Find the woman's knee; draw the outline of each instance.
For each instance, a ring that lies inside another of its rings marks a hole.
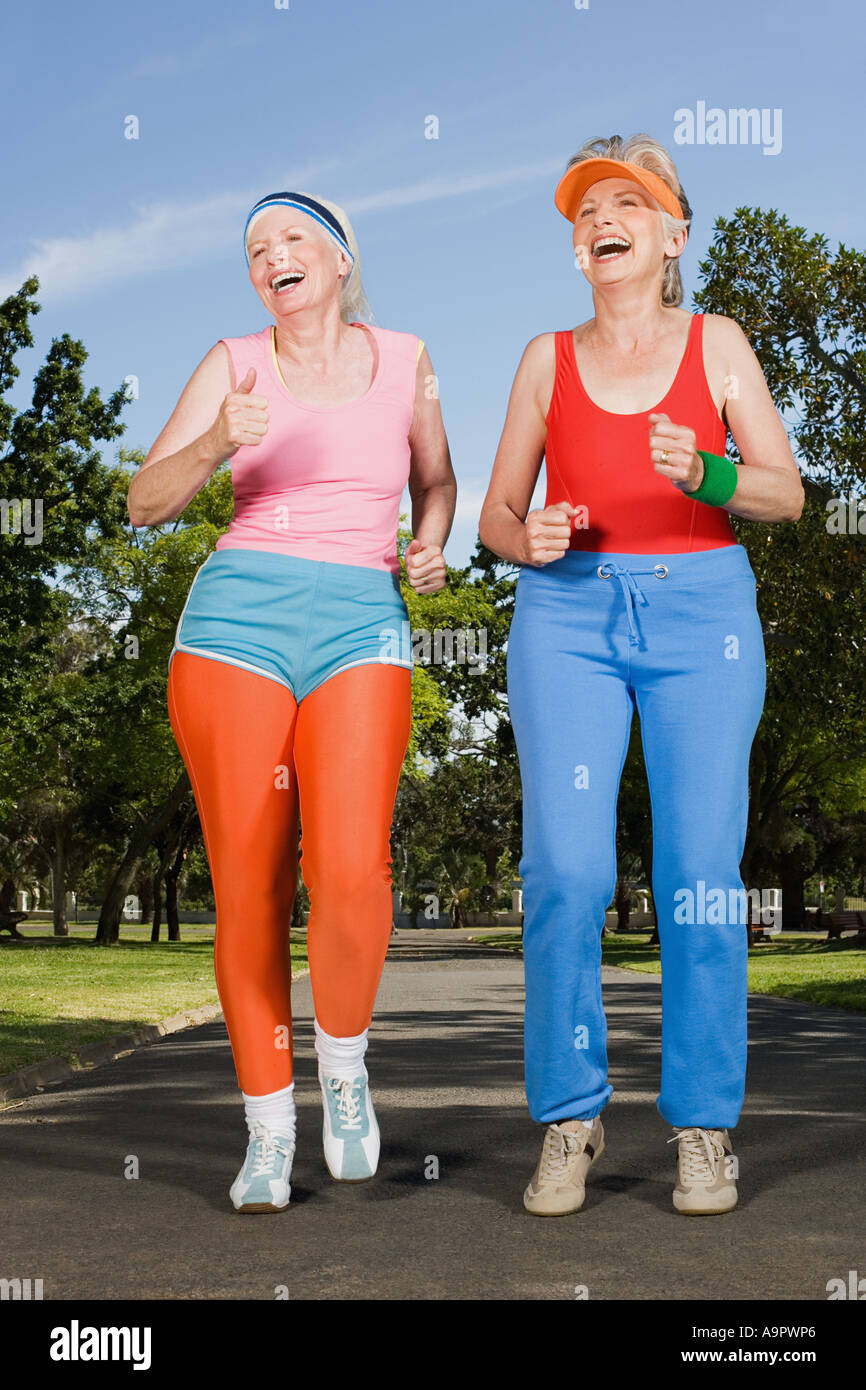
[[[524,897],[544,902],[546,907],[557,905],[573,908],[577,905],[603,911],[609,905],[615,888],[616,874],[615,863],[610,856],[600,858],[587,854],[570,854],[560,845],[524,853],[520,865]]]
[[[383,903],[390,903],[393,889],[390,863],[379,861],[372,863],[359,863],[345,860],[319,869],[304,864],[302,857],[302,870],[310,901],[311,916],[325,917],[339,929],[344,929],[372,909],[381,911]]]

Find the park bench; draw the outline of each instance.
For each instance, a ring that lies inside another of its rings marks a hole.
[[[0,932],[8,931],[13,939],[23,939],[17,929],[17,923],[29,917],[29,912],[14,910],[15,892],[14,881],[8,876],[0,886]]]
[[[23,939],[17,929],[17,923],[30,917],[28,912],[3,909],[0,912],[0,933],[8,931],[11,937],[17,939]]]
[[[817,915],[817,924],[820,929],[827,928],[827,940],[841,939],[843,931],[850,930],[860,933],[866,931],[866,915],[861,911],[849,911],[825,913],[821,910]]]
[[[760,921],[753,921],[749,923],[750,937],[752,944],[756,944],[760,942],[768,942],[772,941],[777,933],[770,931],[767,925]]]

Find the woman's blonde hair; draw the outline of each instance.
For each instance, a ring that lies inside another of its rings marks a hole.
[[[362,282],[360,254],[356,238],[349,218],[343,208],[317,194],[305,193],[307,197],[313,198],[329,210],[337,219],[343,230],[354,261],[350,274],[344,278],[340,292],[340,315],[343,322],[348,323],[354,320],[370,322],[375,322],[373,312],[365,293]],[[333,244],[335,238],[327,237]]]
[[[682,219],[676,218],[665,210],[661,211],[663,231],[666,239],[683,228],[690,229],[692,210],[679,180],[673,159],[662,145],[647,134],[639,132],[624,141],[617,135],[608,138],[600,137],[587,142],[581,148],[568,162],[567,170],[583,160],[601,157],[625,161],[646,169],[657,175],[667,184],[681,204],[684,214]],[[662,284],[662,304],[675,307],[682,303],[683,289],[678,257],[666,256]]]

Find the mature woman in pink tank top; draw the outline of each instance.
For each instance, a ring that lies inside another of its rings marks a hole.
[[[526,1085],[531,1116],[546,1127],[540,1159],[523,1195],[526,1210],[543,1217],[580,1210],[587,1174],[605,1147],[601,1113],[614,1091],[608,1079],[600,935],[615,887],[617,795],[634,712],[638,713],[652,808],[652,888],[661,946],[663,998],[660,1112],[672,1127],[679,1154],[672,1206],[686,1215],[730,1212],[738,1198],[730,1134],[743,1104],[747,1046],[747,907],[740,869],[747,824],[749,754],[763,706],[766,670],[754,575],[728,515],[768,522],[796,521],[804,493],[786,433],[754,353],[738,325],[724,316],[690,315],[683,307],[679,266],[692,214],[669,153],[647,135],[588,142],[571,161],[556,190],[555,204],[571,225],[573,254],[593,293],[594,317],[576,327],[539,335],[527,346],[518,370],[480,524],[481,540],[520,569],[507,654],[509,704],[522,778]],[[547,466],[546,506],[527,515],[543,457]],[[728,429],[739,447],[741,467],[724,457]]]
[[[179,620],[169,666],[168,712],[198,806],[216,897],[215,971],[250,1134],[245,1160],[229,1192],[238,1213],[282,1211],[289,1204],[296,1129],[292,1052],[289,929],[297,880],[299,822],[302,872],[310,897],[308,942],[326,1166],[338,1181],[364,1181],[376,1172],[381,1142],[364,1060],[368,1029],[392,925],[390,830],[397,787],[410,733],[412,653],[396,543],[400,498],[409,483],[413,536],[405,557],[409,582],[418,593],[434,593],[446,583],[443,553],[454,512],[456,487],[429,355],[419,337],[359,321],[372,316],[361,283],[358,247],[347,215],[337,205],[301,192],[278,192],[259,200],[247,219],[243,240],[251,284],[273,322],[253,334],[219,340],[200,362],[128,492],[132,525],[156,524],[177,517],[224,459],[231,461],[235,507],[231,525],[198,569]]]

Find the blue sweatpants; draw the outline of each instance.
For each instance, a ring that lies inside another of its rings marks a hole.
[[[523,854],[526,1092],[532,1119],[545,1123],[600,1114],[613,1092],[607,1079],[606,1024],[601,995],[601,930],[616,884],[616,803],[633,714],[637,707],[651,800],[653,835],[652,887],[659,927],[663,984],[660,1113],[674,1127],[730,1128],[737,1123],[744,1095],[747,1045],[747,935],[743,885],[739,870],[747,827],[749,755],[766,694],[764,648],[751,567],[744,547],[737,544],[698,552],[654,555],[570,551],[545,567],[521,567],[507,652],[508,695],[523,788]]]

